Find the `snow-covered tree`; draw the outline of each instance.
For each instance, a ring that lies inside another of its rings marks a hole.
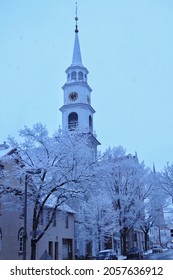
[[[134,156],[125,154],[125,150],[121,147],[113,148],[114,149],[109,148],[106,152],[104,159],[102,162],[102,182],[105,187],[105,191],[110,195],[115,210],[118,215],[118,219],[120,230],[122,252],[125,256],[126,252],[126,243],[128,234],[132,230],[134,226],[139,226],[140,222],[144,215],[144,210],[145,188],[147,177],[148,172],[145,168],[143,163],[139,163],[136,155]]]
[[[92,190],[92,194],[83,204],[84,218],[85,224],[85,229],[87,242],[91,244],[92,252],[92,256],[95,256],[98,251],[104,249],[104,245],[109,241],[112,240],[113,236],[115,232],[119,232],[119,227],[118,223],[117,214],[114,210],[112,202],[110,197],[106,192],[106,190],[101,189],[98,184],[97,185],[94,192]]]
[[[165,223],[164,218],[164,210],[166,197],[162,187],[161,181],[160,174],[155,171],[155,168],[152,175],[152,184],[150,196],[150,211],[151,215],[153,218],[153,224],[159,228],[164,226]]]
[[[39,123],[31,129],[27,127],[21,130],[19,134],[22,139],[21,143],[13,138],[9,138],[9,145],[12,147],[13,153],[6,158],[6,166],[11,162],[14,163],[10,170],[6,169],[4,182],[0,190],[2,196],[13,199],[17,197],[23,200],[25,195],[27,195],[27,200],[33,208],[32,219],[31,259],[35,259],[36,255],[36,244],[43,236],[53,221],[57,208],[66,201],[73,197],[82,196],[90,186],[89,182],[91,182],[94,174],[94,161],[93,156],[89,147],[87,144],[89,135],[76,132],[62,134],[57,132],[53,137],[49,137],[46,127]],[[47,205],[51,206],[52,210],[46,223],[43,227],[40,227],[40,222]],[[14,181],[17,182],[14,187]]]
[[[161,174],[161,180],[162,186],[164,190],[172,199],[173,201],[173,164],[171,164],[167,163],[167,164],[164,168],[163,172]]]
[[[145,215],[143,220],[141,223],[141,229],[143,230],[145,238],[145,250],[149,249],[148,248],[148,234],[150,230],[153,226],[157,227],[159,232],[161,228],[165,227],[165,223],[164,210],[166,206],[166,197],[162,187],[161,178],[160,174],[155,170],[155,166],[153,166],[153,171],[150,171],[148,178],[148,194],[145,200]],[[161,239],[159,235],[160,241],[161,244]]]
[[[164,210],[165,214],[165,216],[167,224],[172,224],[173,222],[172,215],[173,217],[173,164],[171,164],[167,163],[167,164],[164,168],[162,172],[160,172],[160,181],[162,188],[162,189],[166,196],[165,201],[166,199],[166,206]]]

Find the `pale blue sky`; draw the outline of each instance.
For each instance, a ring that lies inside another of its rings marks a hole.
[[[89,69],[88,82],[92,89],[92,104],[96,112],[94,116],[94,127],[97,133],[98,139],[102,144],[102,150],[109,146],[115,146],[122,145],[129,154],[137,151],[140,161],[144,160],[145,164],[151,167],[154,161],[157,170],[161,170],[167,161],[173,163],[173,38],[173,0],[109,0],[105,1],[93,0],[78,0],[79,36],[83,64]],[[26,125],[31,126],[38,121],[46,124],[50,133],[54,132],[61,123],[61,114],[59,110],[63,101],[63,92],[61,88],[66,81],[65,69],[71,64],[74,40],[75,18],[75,1],[71,0],[0,0],[0,142],[4,142],[9,134],[16,136],[19,129]]]

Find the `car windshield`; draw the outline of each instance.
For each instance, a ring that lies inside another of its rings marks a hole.
[[[111,252],[109,251],[104,251],[99,253],[99,257],[106,257],[111,255]]]
[[[110,252],[100,252],[99,255],[100,257],[105,256],[109,256],[110,254]]]

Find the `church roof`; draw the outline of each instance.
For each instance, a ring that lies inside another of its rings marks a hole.
[[[75,39],[74,44],[73,55],[72,62],[71,66],[81,66],[83,67],[81,55],[80,48],[78,33],[79,32],[75,32]]]

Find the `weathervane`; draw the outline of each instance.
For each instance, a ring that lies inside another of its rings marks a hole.
[[[77,9],[77,1],[76,4],[76,8],[75,15],[76,27],[75,32],[78,33],[78,26],[77,22],[78,22]]]

